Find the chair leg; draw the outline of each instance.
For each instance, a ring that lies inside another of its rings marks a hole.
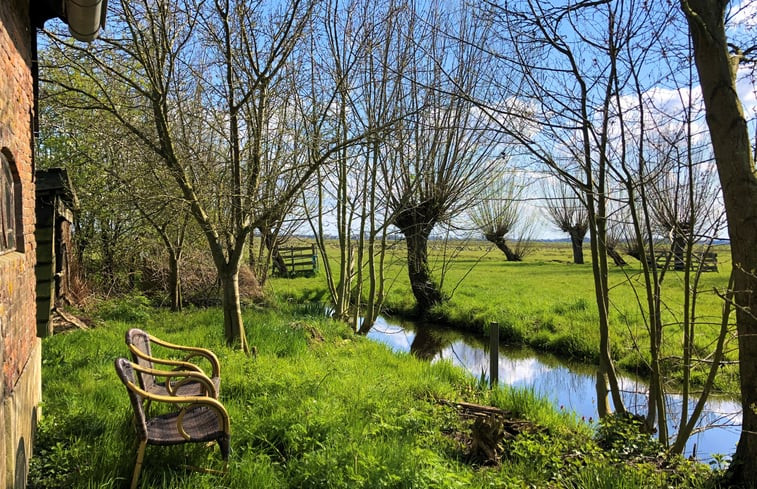
[[[224,437],[220,439],[219,438],[218,442],[224,464],[223,472],[224,474],[228,473],[229,465],[230,441],[228,437]]]
[[[223,460],[228,461],[230,449],[230,441],[227,435],[217,440],[220,449],[221,455]]]
[[[136,489],[138,482],[142,466],[147,443],[146,441],[140,441],[137,453],[137,458],[133,473],[131,485],[131,489]]]
[[[224,462],[223,470],[219,470],[194,466],[192,465],[183,465],[186,469],[197,472],[219,475],[227,475],[229,468],[229,461],[230,445],[228,436],[224,436],[216,440],[221,452],[221,455]],[[210,442],[206,445],[212,447],[213,442]]]

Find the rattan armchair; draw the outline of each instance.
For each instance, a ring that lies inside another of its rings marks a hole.
[[[210,350],[203,348],[172,344],[155,337],[140,329],[133,328],[126,332],[125,340],[131,352],[133,362],[142,367],[137,372],[139,384],[144,390],[152,394],[163,395],[193,396],[206,395],[217,399],[220,391],[220,364],[215,354]],[[161,369],[155,365],[170,368],[177,371],[194,372],[201,374],[210,380],[213,387],[213,391],[208,390],[207,383],[190,376],[186,378],[180,383],[173,384],[171,379],[167,378],[166,382],[160,382],[156,380],[154,372]],[[152,345],[157,345],[167,350],[178,352],[183,356],[182,360],[169,359],[153,356]],[[210,363],[211,370],[210,375],[205,374],[202,368],[189,360],[204,360]]]
[[[116,358],[115,369],[126,388],[134,411],[136,428],[139,444],[137,451],[137,458],[132,476],[131,489],[135,489],[138,483],[147,445],[173,445],[187,443],[217,442],[224,462],[224,471],[228,470],[228,463],[230,432],[230,421],[227,411],[218,400],[205,396],[177,396],[152,394],[141,388],[137,383],[134,373],[143,370],[139,366],[124,358]],[[176,410],[151,418],[146,417],[144,406],[145,399],[156,403],[166,404]]]

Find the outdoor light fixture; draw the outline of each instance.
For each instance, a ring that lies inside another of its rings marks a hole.
[[[91,42],[98,36],[100,29],[104,27],[107,7],[107,0],[64,0],[64,11],[70,32],[75,39],[85,42]]]

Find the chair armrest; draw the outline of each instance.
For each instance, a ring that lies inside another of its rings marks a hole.
[[[151,335],[148,335],[150,342],[154,343],[165,348],[188,352],[188,354],[184,359],[185,362],[194,357],[201,357],[208,360],[212,367],[212,374],[210,377],[220,377],[220,363],[216,355],[210,350],[205,348],[180,345],[175,344],[162,340]]]
[[[135,356],[152,363],[174,367],[176,370],[193,371],[206,375],[202,368],[195,364],[182,360],[165,359],[148,355],[134,345],[132,344],[128,346],[130,350]]]
[[[215,411],[219,417],[219,428],[228,435],[230,434],[230,422],[228,413],[224,406],[217,400],[213,398],[205,396],[169,396],[149,393],[130,381],[125,386],[151,402],[157,402],[175,405],[187,404],[179,411],[177,422],[177,427],[180,434],[189,441],[190,437],[184,430],[182,424],[183,417],[188,410],[194,407],[206,407]]]
[[[214,411],[217,413],[219,425],[219,429],[224,432],[226,436],[230,436],[230,421],[228,413],[222,404],[214,399],[208,398],[198,398],[199,400],[181,408],[177,418],[177,430],[186,440],[190,440],[191,436],[185,431],[183,424],[184,417],[187,411],[196,407],[204,407]],[[213,403],[207,401],[209,401],[216,401]]]
[[[218,398],[218,393],[214,384],[211,379],[207,377],[204,373],[196,371],[168,370],[162,370],[145,367],[139,365],[133,364],[132,368],[137,371],[156,377],[161,377],[166,378],[165,388],[171,397],[178,397],[175,393],[178,388],[185,384],[193,382],[197,382],[203,385],[206,395],[213,398]],[[176,378],[181,379],[173,382],[171,380]],[[151,394],[153,397],[155,394]]]

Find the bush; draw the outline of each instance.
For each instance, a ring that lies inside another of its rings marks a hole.
[[[119,298],[103,300],[94,307],[96,315],[104,320],[117,321],[132,323],[143,323],[147,321],[152,313],[152,309],[150,301],[146,296],[136,293]]]
[[[188,250],[180,265],[180,276],[182,287],[182,295],[185,303],[201,306],[216,305],[221,304],[220,293],[220,283],[215,265],[208,253],[195,250]],[[141,272],[142,279],[140,284],[143,292],[159,303],[166,302],[169,295],[169,270],[168,263],[155,257],[151,257],[144,260]],[[251,268],[245,264],[239,270],[239,287],[241,300],[249,303],[259,301],[264,294]]]
[[[649,434],[643,432],[644,419],[640,416],[634,415],[621,415],[613,414],[602,419],[597,430],[596,440],[599,446],[609,453],[612,457],[625,460],[642,457],[650,457],[654,458],[662,456],[666,449]]]

